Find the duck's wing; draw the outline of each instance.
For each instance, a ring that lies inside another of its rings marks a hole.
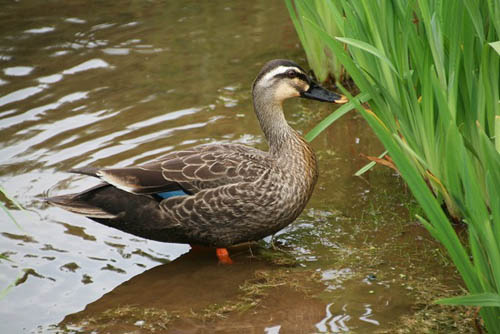
[[[138,194],[156,194],[181,190],[188,194],[194,194],[201,190],[239,182],[250,182],[258,178],[265,170],[269,169],[270,162],[266,153],[247,146],[231,144],[220,144],[195,147],[188,150],[173,152],[149,163],[133,167],[98,169],[100,170],[81,170],[80,172],[89,175],[95,175],[106,182],[126,191]]]

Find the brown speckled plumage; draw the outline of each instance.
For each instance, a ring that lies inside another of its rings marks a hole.
[[[100,177],[105,183],[78,194],[66,195],[49,198],[49,202],[73,212],[85,215],[96,221],[129,233],[157,241],[186,243],[221,247],[225,247],[242,242],[256,240],[276,232],[294,221],[304,208],[312,194],[318,175],[316,158],[309,144],[287,124],[283,114],[282,103],[285,98],[299,96],[331,101],[339,98],[336,94],[316,96],[311,97],[307,95],[313,88],[321,89],[312,82],[301,68],[293,62],[284,60],[274,60],[265,65],[253,85],[254,108],[269,145],[268,152],[237,144],[212,144],[170,153],[154,161],[135,167],[100,169],[82,168],[75,172]],[[181,190],[187,194],[164,199],[157,197],[157,193]]]

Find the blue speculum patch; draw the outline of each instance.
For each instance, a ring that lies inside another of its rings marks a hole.
[[[173,190],[175,191],[171,191],[158,193],[156,195],[164,199],[176,196],[183,196],[188,194],[182,190]]]

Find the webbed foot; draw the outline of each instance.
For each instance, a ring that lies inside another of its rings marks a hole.
[[[231,264],[235,263],[233,261],[229,256],[229,254],[226,248],[217,248],[216,251],[217,256],[220,264]]]

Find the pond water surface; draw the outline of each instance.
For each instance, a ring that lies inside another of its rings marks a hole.
[[[273,58],[291,58],[307,68],[307,63],[282,1],[70,1],[3,1],[0,17],[0,185],[27,210],[18,210],[5,196],[0,198],[9,207],[19,226],[0,212],[0,251],[11,260],[0,260],[0,289],[12,285],[0,302],[0,333],[123,332],[145,333],[167,327],[169,333],[368,333],[393,326],[400,316],[411,313],[412,294],[401,275],[415,263],[426,262],[421,251],[434,246],[420,227],[409,223],[407,192],[391,170],[379,168],[359,179],[352,175],[367,162],[360,154],[377,155],[383,150],[360,116],[352,114],[339,121],[312,143],[320,158],[321,176],[312,199],[302,216],[276,238],[298,265],[289,268],[251,257],[247,248],[236,253],[234,266],[219,266],[212,252],[192,253],[188,245],[156,243],[116,231],[44,203],[44,196],[77,191],[96,183],[91,179],[66,173],[71,168],[86,166],[123,166],[145,162],[167,152],[205,143],[232,142],[267,148],[251,106],[250,89],[253,80],[263,64]],[[332,111],[333,106],[310,101],[295,100],[284,104],[291,126],[304,133]],[[245,295],[256,302],[243,310],[228,309],[211,316],[214,305],[237,304],[248,279],[266,291]],[[104,313],[122,307],[129,320],[117,321]],[[258,247],[269,247],[269,240]]]

